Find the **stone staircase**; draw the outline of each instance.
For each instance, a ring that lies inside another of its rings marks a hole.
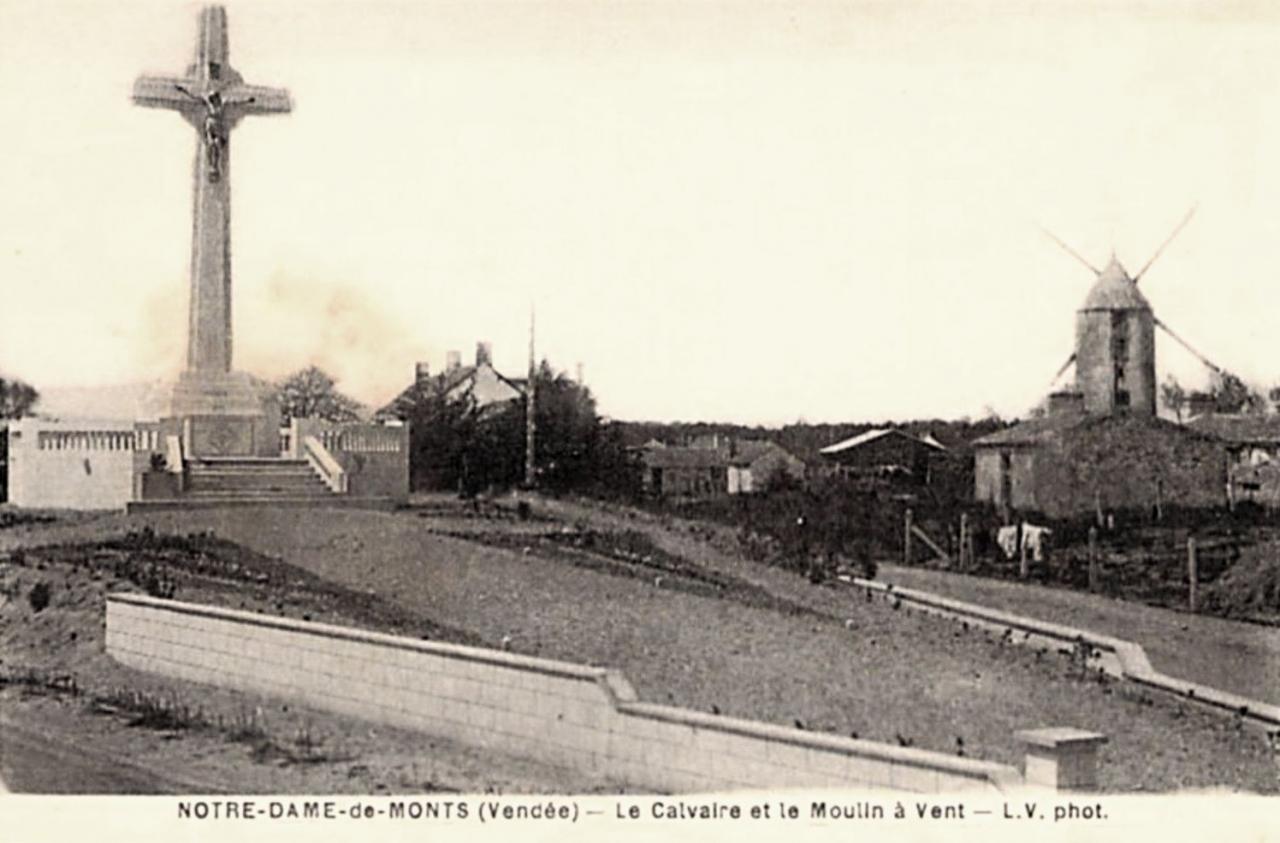
[[[127,508],[130,512],[158,510],[264,506],[281,507],[332,507],[374,509],[393,509],[395,503],[391,498],[351,496],[332,492],[307,460],[257,457],[194,457],[187,460],[184,489],[178,498],[129,502]]]
[[[187,461],[187,478],[184,496],[191,501],[232,499],[259,502],[271,502],[287,499],[313,500],[327,498],[334,494],[305,460],[238,457],[223,458],[194,458]]]

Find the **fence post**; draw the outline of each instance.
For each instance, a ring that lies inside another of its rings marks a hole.
[[[1097,526],[1090,526],[1088,533],[1088,585],[1090,592],[1097,592],[1099,588],[1099,565],[1097,540],[1098,536]]]
[[[1024,523],[1019,521],[1017,536],[1020,556],[1019,567],[1019,575],[1021,579],[1027,579],[1029,575],[1029,562],[1028,558],[1026,537],[1024,531]]]
[[[904,524],[904,564],[910,565],[912,561],[912,538],[913,514],[911,508],[905,509]]]
[[[1189,610],[1194,613],[1198,611],[1198,590],[1197,551],[1195,538],[1191,535],[1187,542],[1187,554],[1189,589]]]
[[[970,565],[969,552],[970,548],[969,541],[969,529],[970,531],[968,512],[962,512],[960,518],[960,529],[958,555],[959,555],[959,569],[962,571],[967,571]]]

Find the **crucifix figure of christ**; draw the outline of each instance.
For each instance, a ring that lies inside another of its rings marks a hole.
[[[135,105],[175,110],[197,130],[197,149],[194,177],[194,209],[187,366],[188,375],[216,376],[231,372],[231,306],[229,142],[231,129],[246,115],[288,113],[292,107],[287,91],[244,84],[241,76],[229,66],[226,15],[224,8],[213,6],[201,10],[195,62],[182,77],[143,76],[136,80],[132,93]]]

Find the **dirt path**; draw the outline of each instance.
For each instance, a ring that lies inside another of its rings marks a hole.
[[[1066,625],[1079,627],[1141,643],[1155,668],[1165,673],[1280,705],[1280,628],[1196,615],[1067,590],[884,564],[879,579]]]
[[[0,725],[0,771],[11,792],[50,794],[89,793],[115,795],[147,795],[191,792],[191,788],[179,787],[177,782],[123,762],[119,759],[90,754],[84,746],[73,745],[50,738],[47,733],[38,733],[9,722],[7,717]]]

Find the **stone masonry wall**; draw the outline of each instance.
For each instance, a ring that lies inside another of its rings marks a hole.
[[[1103,509],[1154,507],[1158,490],[1163,504],[1200,507],[1222,506],[1226,501],[1226,452],[1223,444],[1168,422],[1138,417],[1116,417],[1068,431],[1056,446],[1043,450],[1038,461],[1036,499],[1041,510],[1052,516],[1065,516],[1093,510],[1095,490],[1100,496]]]
[[[496,651],[431,642],[126,594],[115,594],[107,600],[106,652],[125,665],[182,679],[294,699],[313,707],[421,731],[502,752],[570,766],[636,787],[660,791],[837,786],[882,787],[925,793],[970,789],[1003,790],[1021,784],[1019,772],[1009,766],[638,702],[629,682],[613,671]]]

